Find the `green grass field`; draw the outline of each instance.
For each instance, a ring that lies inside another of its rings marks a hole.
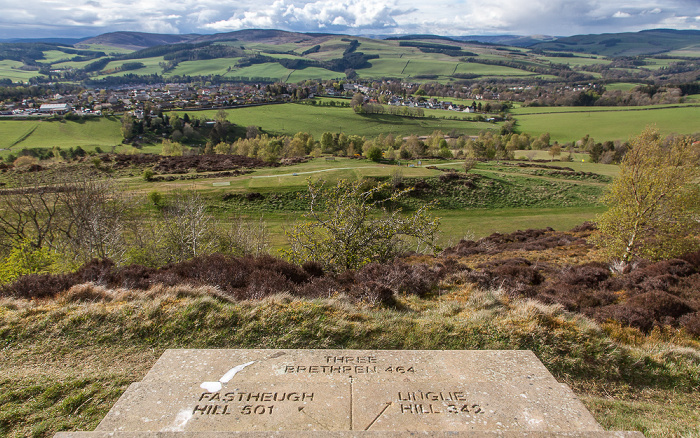
[[[77,55],[70,54],[57,50],[49,50],[43,52],[44,58],[40,61],[43,62],[53,64],[61,60],[67,60]]]
[[[78,44],[74,47],[78,48],[95,51],[100,51],[104,52],[108,55],[125,54],[134,52],[134,50],[125,48],[117,47],[109,45],[91,44]]]
[[[619,82],[621,83],[616,83],[606,84],[605,86],[606,90],[614,91],[617,90],[624,91],[628,91],[638,86],[644,84],[635,83]]]
[[[515,109],[513,113],[517,121],[517,128],[519,132],[525,132],[536,135],[546,132],[550,133],[552,141],[567,142],[577,140],[588,134],[598,141],[615,140],[627,140],[631,137],[640,133],[646,126],[653,125],[664,135],[675,133],[682,134],[692,134],[700,131],[700,107],[670,107],[658,106],[660,107],[605,108],[601,107],[555,108],[525,108]]]
[[[7,60],[0,60],[0,78],[6,78],[11,80],[14,82],[27,82],[31,77],[41,76],[37,70],[23,70],[19,68],[23,66],[23,63],[19,61]]]
[[[126,74],[134,74],[141,75],[158,74],[162,74],[162,69],[159,64],[160,63],[164,62],[164,58],[162,57],[156,57],[131,60],[122,60],[110,62],[103,70],[103,71],[108,73],[98,77],[101,78],[108,76],[122,76]],[[145,67],[139,69],[123,71],[113,71],[120,68],[124,63],[138,62],[143,63]]]
[[[564,64],[568,65],[572,67],[582,66],[597,65],[605,65],[610,64],[611,61],[604,58],[598,57],[584,56],[564,57],[560,57],[548,56],[537,58],[547,62],[551,62],[557,64]]]
[[[552,227],[558,230],[567,230],[587,220],[591,220],[605,209],[596,203],[605,183],[586,180],[571,182],[523,173],[519,168],[498,166],[492,163],[481,163],[472,172],[487,178],[497,185],[502,182],[514,192],[510,194],[489,193],[441,195],[440,202],[442,206],[433,211],[434,215],[441,218],[441,236],[439,241],[442,246],[456,242],[467,234],[480,237],[496,232],[510,232],[520,229]],[[286,248],[287,242],[282,232],[284,227],[299,219],[306,206],[297,202],[297,194],[305,191],[308,179],[314,181],[321,179],[332,184],[341,179],[355,180],[369,178],[386,182],[399,168],[403,178],[436,178],[444,173],[426,166],[436,165],[441,168],[453,168],[460,171],[462,163],[458,160],[423,160],[420,166],[416,160],[404,162],[402,167],[340,157],[328,162],[324,157],[304,163],[276,168],[260,169],[250,174],[237,177],[222,177],[194,180],[147,183],[138,178],[131,178],[128,183],[129,190],[144,194],[154,190],[164,193],[179,189],[195,189],[212,201],[214,209],[223,221],[231,214],[231,205],[219,201],[227,193],[262,193],[267,197],[275,193],[279,201],[266,201],[259,203],[235,204],[236,212],[252,218],[262,217],[267,224],[273,249]],[[616,174],[617,166],[583,162],[573,163],[553,161],[552,165],[571,167],[578,171],[593,172],[611,176]],[[561,202],[540,196],[544,191],[556,197],[565,192],[570,192]],[[492,208],[464,208],[457,205],[492,205]],[[463,195],[488,199],[488,201],[460,199]],[[409,201],[407,205],[412,205],[420,200]],[[417,167],[405,167],[410,163]]]
[[[79,69],[83,68],[88,65],[101,59],[105,59],[102,57],[100,58],[92,59],[85,61],[72,61],[60,62],[52,65],[52,67],[60,69],[63,68],[70,68]]]
[[[219,59],[191,61],[185,61],[180,63],[172,70],[166,73],[165,76],[184,75],[199,75],[203,74],[210,75],[225,75],[228,73],[228,69],[233,67],[240,58],[217,58]]]
[[[413,134],[426,136],[436,130],[448,132],[454,129],[461,134],[475,135],[486,129],[498,129],[498,125],[481,122],[467,122],[460,120],[447,120],[428,118],[410,118],[388,115],[359,115],[349,108],[324,107],[296,104],[283,104],[227,110],[230,121],[241,126],[257,126],[270,133],[292,135],[298,132],[310,132],[317,140],[325,132],[343,132],[347,134],[374,137],[383,134],[406,136]],[[215,118],[215,110],[194,112],[193,114],[199,117]],[[453,116],[456,114],[444,112],[446,116]]]
[[[344,80],[346,76],[342,73],[333,71],[317,67],[309,67],[299,70],[293,70],[291,74],[287,77],[288,82],[293,83],[311,79],[311,80],[316,79],[326,80],[337,79]]]
[[[696,45],[693,45],[680,49],[672,51],[668,53],[669,56],[688,57],[700,57],[700,44]]]
[[[254,77],[258,77],[269,78],[275,81],[285,81],[292,71],[275,62],[276,63],[269,63],[257,64],[246,67],[234,69],[226,76],[245,77],[251,78]]]
[[[92,150],[97,146],[103,148],[119,145],[122,140],[120,120],[116,118],[99,118],[80,122],[68,121],[16,120],[0,120],[0,127],[0,153],[1,157],[25,148],[51,148],[55,146],[66,148],[80,146],[87,150]]]

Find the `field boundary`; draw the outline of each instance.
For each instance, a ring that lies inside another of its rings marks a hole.
[[[32,127],[28,132],[24,134],[20,137],[7,148],[11,149],[15,146],[21,143],[31,136],[36,130],[38,128],[39,124],[38,123]]]

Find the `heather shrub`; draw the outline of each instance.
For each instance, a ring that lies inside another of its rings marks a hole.
[[[589,263],[582,265],[565,266],[555,278],[554,282],[563,283],[569,285],[582,286],[591,288],[595,288],[599,287],[600,283],[606,280],[610,275],[609,269],[602,263]]]
[[[364,302],[374,306],[378,306],[391,307],[396,305],[396,303],[393,291],[379,282],[369,281],[351,286],[348,294],[353,300]]]
[[[307,261],[302,264],[302,268],[309,276],[314,277],[320,277],[324,275],[323,267],[321,263],[316,261]]]
[[[350,288],[344,287],[334,278],[330,276],[318,276],[313,278],[305,284],[297,285],[293,294],[295,296],[306,298],[330,298],[345,292]]]
[[[48,298],[56,296],[57,294],[70,288],[74,283],[72,276],[60,274],[55,275],[47,274],[31,274],[20,277],[12,283],[2,287],[2,295],[11,296],[16,298],[27,299]]]
[[[114,262],[108,259],[93,259],[82,266],[73,274],[74,280],[74,284],[88,282],[92,282],[97,284],[110,283],[112,276],[112,271],[115,266]]]
[[[694,310],[683,300],[671,294],[661,291],[654,291],[635,296],[629,299],[626,305],[633,308],[642,308],[649,312],[655,320],[661,320],[665,318],[671,318],[676,319]]]
[[[516,294],[528,296],[532,295],[532,287],[541,284],[544,279],[543,275],[533,267],[531,262],[523,258],[509,258],[511,259],[498,260],[478,265],[478,267],[482,271],[473,271],[466,276],[472,279],[483,288],[494,289],[501,289],[511,294]]]
[[[294,285],[281,273],[272,271],[255,270],[248,275],[246,288],[237,289],[234,293],[235,299],[244,300],[259,300],[271,295],[286,292],[290,292],[294,289]]]
[[[432,268],[424,264],[408,264],[400,260],[396,260],[392,262],[383,264],[373,263],[365,266],[356,272],[354,280],[358,283],[367,283],[376,282],[398,294],[413,295],[424,297],[434,290],[443,276],[440,267]]]
[[[687,331],[690,334],[694,336],[700,337],[700,311],[692,313],[690,313],[683,316],[679,319],[679,325]]]
[[[694,252],[688,253],[679,258],[689,263],[696,268],[700,268],[700,251],[696,251]]]
[[[271,271],[281,274],[285,278],[294,283],[299,284],[308,280],[309,274],[297,265],[288,262],[278,258],[273,257],[269,255],[263,255],[256,258],[251,258],[252,265],[255,269]]]

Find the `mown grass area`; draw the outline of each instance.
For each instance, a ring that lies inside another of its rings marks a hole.
[[[87,151],[92,150],[98,146],[104,149],[121,144],[122,138],[120,127],[120,120],[115,117],[102,117],[81,121],[70,121],[62,120],[58,121],[38,120],[0,120],[0,150],[0,156],[5,156],[11,153],[16,152],[24,148],[52,148],[56,146],[63,148],[80,146]]]
[[[697,122],[700,118],[700,108],[694,106],[676,107],[632,108],[617,108],[613,110],[594,107],[583,109],[554,108],[540,109],[521,108],[514,110],[514,116],[517,121],[517,131],[537,135],[546,132],[550,133],[552,141],[566,142],[575,141],[586,135],[593,137],[596,141],[619,140],[625,141],[641,132],[647,126],[656,126],[661,135],[676,134],[692,134],[700,131],[700,127]]]
[[[293,135],[299,132],[308,132],[318,140],[324,132],[341,132],[351,135],[365,136],[373,138],[380,134],[397,136],[420,135],[428,135],[437,130],[448,132],[455,130],[460,134],[475,135],[484,130],[500,129],[498,125],[490,123],[443,119],[437,117],[441,116],[448,117],[461,116],[463,115],[444,111],[436,111],[429,113],[437,118],[412,118],[389,115],[366,115],[356,114],[351,108],[324,107],[300,104],[280,104],[227,110],[229,121],[242,126],[259,126],[266,132],[279,135]],[[214,119],[216,110],[189,112],[193,115]]]
[[[301,300],[282,294],[259,301],[231,302],[212,289],[187,287],[155,288],[147,292],[111,292],[95,286],[77,286],[57,299],[33,302],[11,299],[0,300],[0,326],[3,353],[0,357],[0,434],[9,437],[51,437],[56,431],[93,430],[129,384],[140,380],[166,348],[255,348],[440,349],[531,349],[557,379],[572,386],[600,423],[610,430],[639,430],[650,438],[694,435],[700,425],[700,401],[695,396],[700,380],[698,342],[675,332],[656,332],[646,336],[637,333],[634,342],[624,341],[619,326],[599,326],[580,316],[533,301],[507,298],[503,293],[452,284],[432,298],[399,297],[395,309],[352,303],[341,295],[330,299]]]
[[[397,205],[408,212],[427,202],[436,202],[432,214],[441,219],[439,243],[442,247],[455,242],[468,234],[483,237],[495,232],[510,232],[520,229],[551,227],[558,230],[567,230],[602,213],[606,209],[597,203],[610,176],[578,178],[568,176],[541,174],[535,169],[523,169],[518,167],[482,163],[462,180],[447,182],[440,181],[443,172],[425,167],[434,165],[463,172],[459,161],[429,160],[416,167],[403,167],[376,164],[365,160],[339,159],[329,162],[322,158],[298,165],[272,169],[262,169],[241,177],[159,183],[140,183],[133,189],[145,192],[155,189],[164,192],[178,188],[193,188],[207,195],[213,212],[224,222],[233,212],[253,219],[262,218],[270,231],[271,245],[275,250],[286,248],[288,243],[283,234],[284,227],[301,218],[309,206],[303,198],[308,182],[322,179],[331,185],[340,179],[369,179],[385,183],[399,170],[407,188],[423,180],[427,185],[408,194]],[[260,197],[253,200],[246,199],[246,193],[260,193]],[[593,165],[586,166],[580,163],[578,167],[589,173]],[[225,201],[221,200],[231,194],[237,195]],[[230,184],[222,187],[221,183]]]
[[[403,166],[375,163],[368,160],[336,157],[329,161],[323,157],[295,165],[257,169],[251,173],[236,177],[216,177],[188,180],[146,182],[140,177],[142,170],[136,169],[124,181],[129,190],[142,197],[154,190],[166,194],[179,189],[184,190],[193,189],[206,196],[211,212],[224,222],[234,213],[253,219],[262,218],[267,225],[272,246],[275,250],[284,248],[289,244],[283,234],[284,227],[301,218],[309,205],[301,198],[307,189],[308,180],[315,181],[322,179],[331,185],[341,179],[368,179],[380,182],[389,182],[393,175],[399,173],[406,187],[412,187],[419,180],[427,181],[428,186],[410,194],[399,204],[406,210],[410,211],[425,202],[437,201],[433,214],[442,219],[440,245],[458,241],[467,231],[479,238],[495,232],[508,232],[520,229],[551,227],[558,230],[566,230],[587,220],[591,220],[605,209],[597,203],[607,183],[616,175],[617,166],[583,162],[553,162],[545,164],[573,169],[577,172],[594,172],[600,176],[562,175],[535,168],[523,168],[505,163],[480,163],[464,179],[444,183],[439,181],[444,172],[429,167],[435,166],[439,169],[453,169],[464,176],[461,160],[419,160],[403,161]],[[250,200],[245,195],[258,192],[262,197]]]

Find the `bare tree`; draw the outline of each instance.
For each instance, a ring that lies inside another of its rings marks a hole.
[[[60,201],[58,193],[62,190],[62,186],[36,174],[18,176],[13,187],[0,191],[0,236],[4,242],[4,246],[10,246],[19,241],[28,241],[33,248],[52,247],[57,237],[56,225],[60,218]]]
[[[245,255],[249,254],[256,255],[267,253],[269,249],[269,237],[267,225],[261,217],[257,220],[252,220],[237,216],[233,216],[225,223],[219,223],[216,229],[217,251],[223,253],[238,255]]]
[[[130,219],[130,204],[123,194],[123,189],[112,180],[92,180],[82,179],[63,186],[59,198],[63,219],[58,224],[62,239],[67,248],[68,252],[73,253],[79,262],[86,262],[94,258],[109,258],[118,263],[122,262],[127,249],[126,224]]]
[[[210,252],[214,247],[214,221],[206,212],[206,205],[200,195],[192,190],[175,192],[170,205],[163,210],[164,214],[162,226],[166,254],[171,261],[183,261]]]

